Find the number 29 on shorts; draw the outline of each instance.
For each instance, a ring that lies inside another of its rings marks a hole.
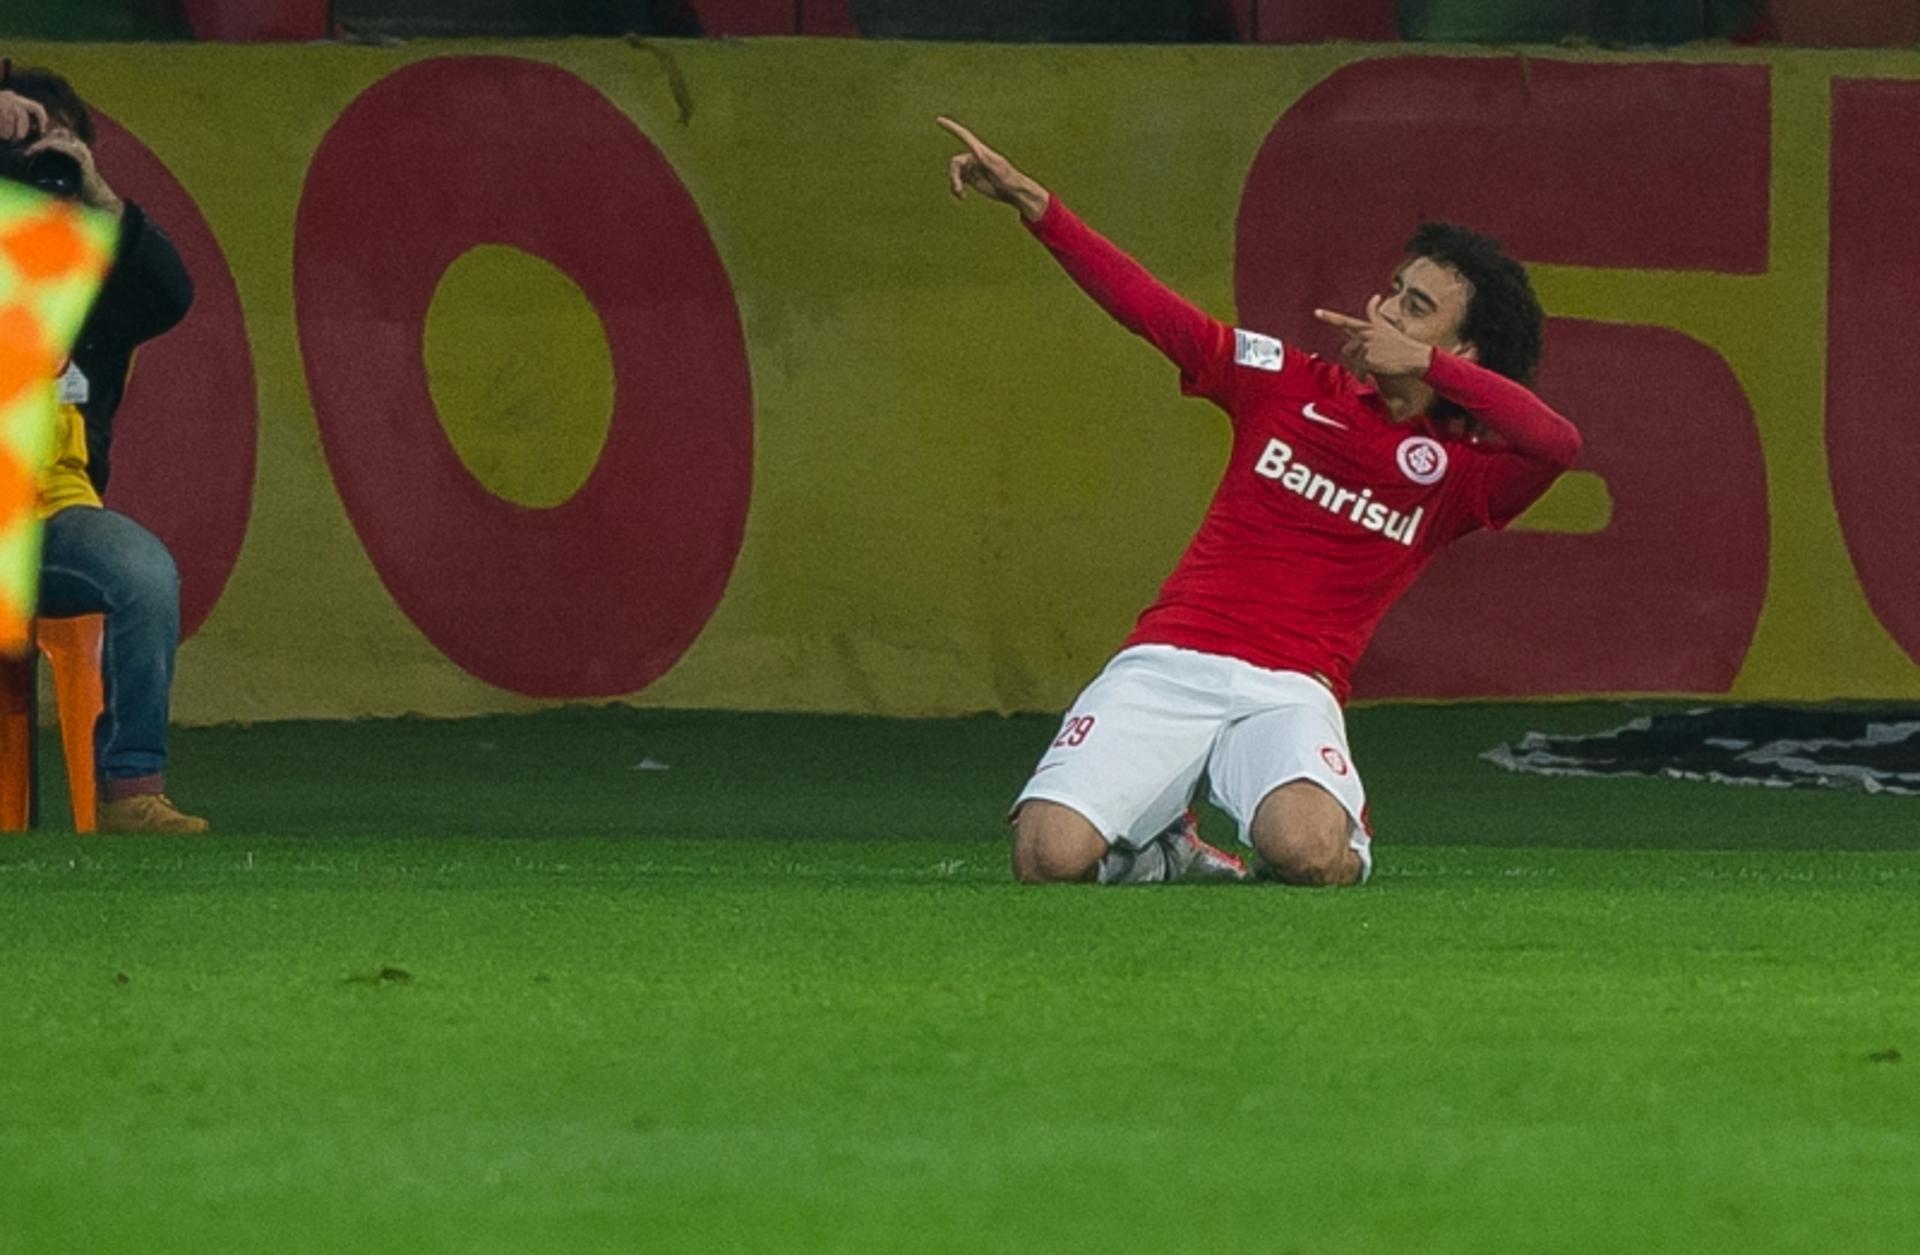
[[[1095,725],[1096,717],[1092,715],[1070,716],[1065,720],[1061,732],[1052,744],[1052,748],[1070,748],[1079,746],[1085,741]]]

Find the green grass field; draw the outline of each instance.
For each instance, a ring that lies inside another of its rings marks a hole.
[[[1367,889],[1322,894],[1266,886],[1020,889],[1009,882],[1000,809],[1055,726],[1051,718],[927,723],[595,710],[445,724],[416,721],[181,731],[174,793],[221,832],[193,842],[35,835],[0,842],[0,1252],[591,1251],[1908,1252],[1920,1238],[1920,805],[1913,800],[1509,776],[1474,755],[1528,728],[1589,729],[1618,723],[1622,707],[1379,708],[1354,713],[1353,745],[1374,797],[1380,871]]]

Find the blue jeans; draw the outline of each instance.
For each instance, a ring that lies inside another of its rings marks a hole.
[[[163,542],[129,517],[103,508],[75,506],[59,511],[45,522],[38,613],[46,618],[105,613],[102,666],[104,710],[94,729],[97,774],[104,790],[109,782],[163,776],[166,764],[171,685],[180,630],[178,570]]]

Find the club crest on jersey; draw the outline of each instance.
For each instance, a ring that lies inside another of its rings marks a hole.
[[[1256,474],[1278,482],[1283,488],[1364,529],[1411,547],[1424,514],[1424,507],[1417,507],[1409,517],[1375,499],[1372,487],[1356,491],[1344,487],[1295,459],[1292,446],[1277,438],[1269,441],[1253,468]]]
[[[1423,436],[1410,436],[1401,442],[1397,451],[1397,462],[1402,472],[1413,483],[1425,486],[1437,483],[1446,473],[1448,461],[1446,450],[1437,440]]]
[[[1324,763],[1334,774],[1343,777],[1348,775],[1350,769],[1345,758],[1338,749],[1332,746],[1322,746],[1319,752]]]
[[[1284,345],[1278,339],[1257,333],[1235,329],[1235,361],[1237,365],[1275,373],[1282,371],[1284,364]]]

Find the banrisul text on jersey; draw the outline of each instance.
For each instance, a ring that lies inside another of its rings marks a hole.
[[[1294,460],[1294,451],[1288,443],[1276,438],[1269,440],[1254,468],[1254,473],[1279,482],[1282,487],[1363,528],[1405,545],[1413,545],[1425,508],[1417,507],[1409,517],[1373,499],[1373,490],[1369,487],[1356,492]]]

